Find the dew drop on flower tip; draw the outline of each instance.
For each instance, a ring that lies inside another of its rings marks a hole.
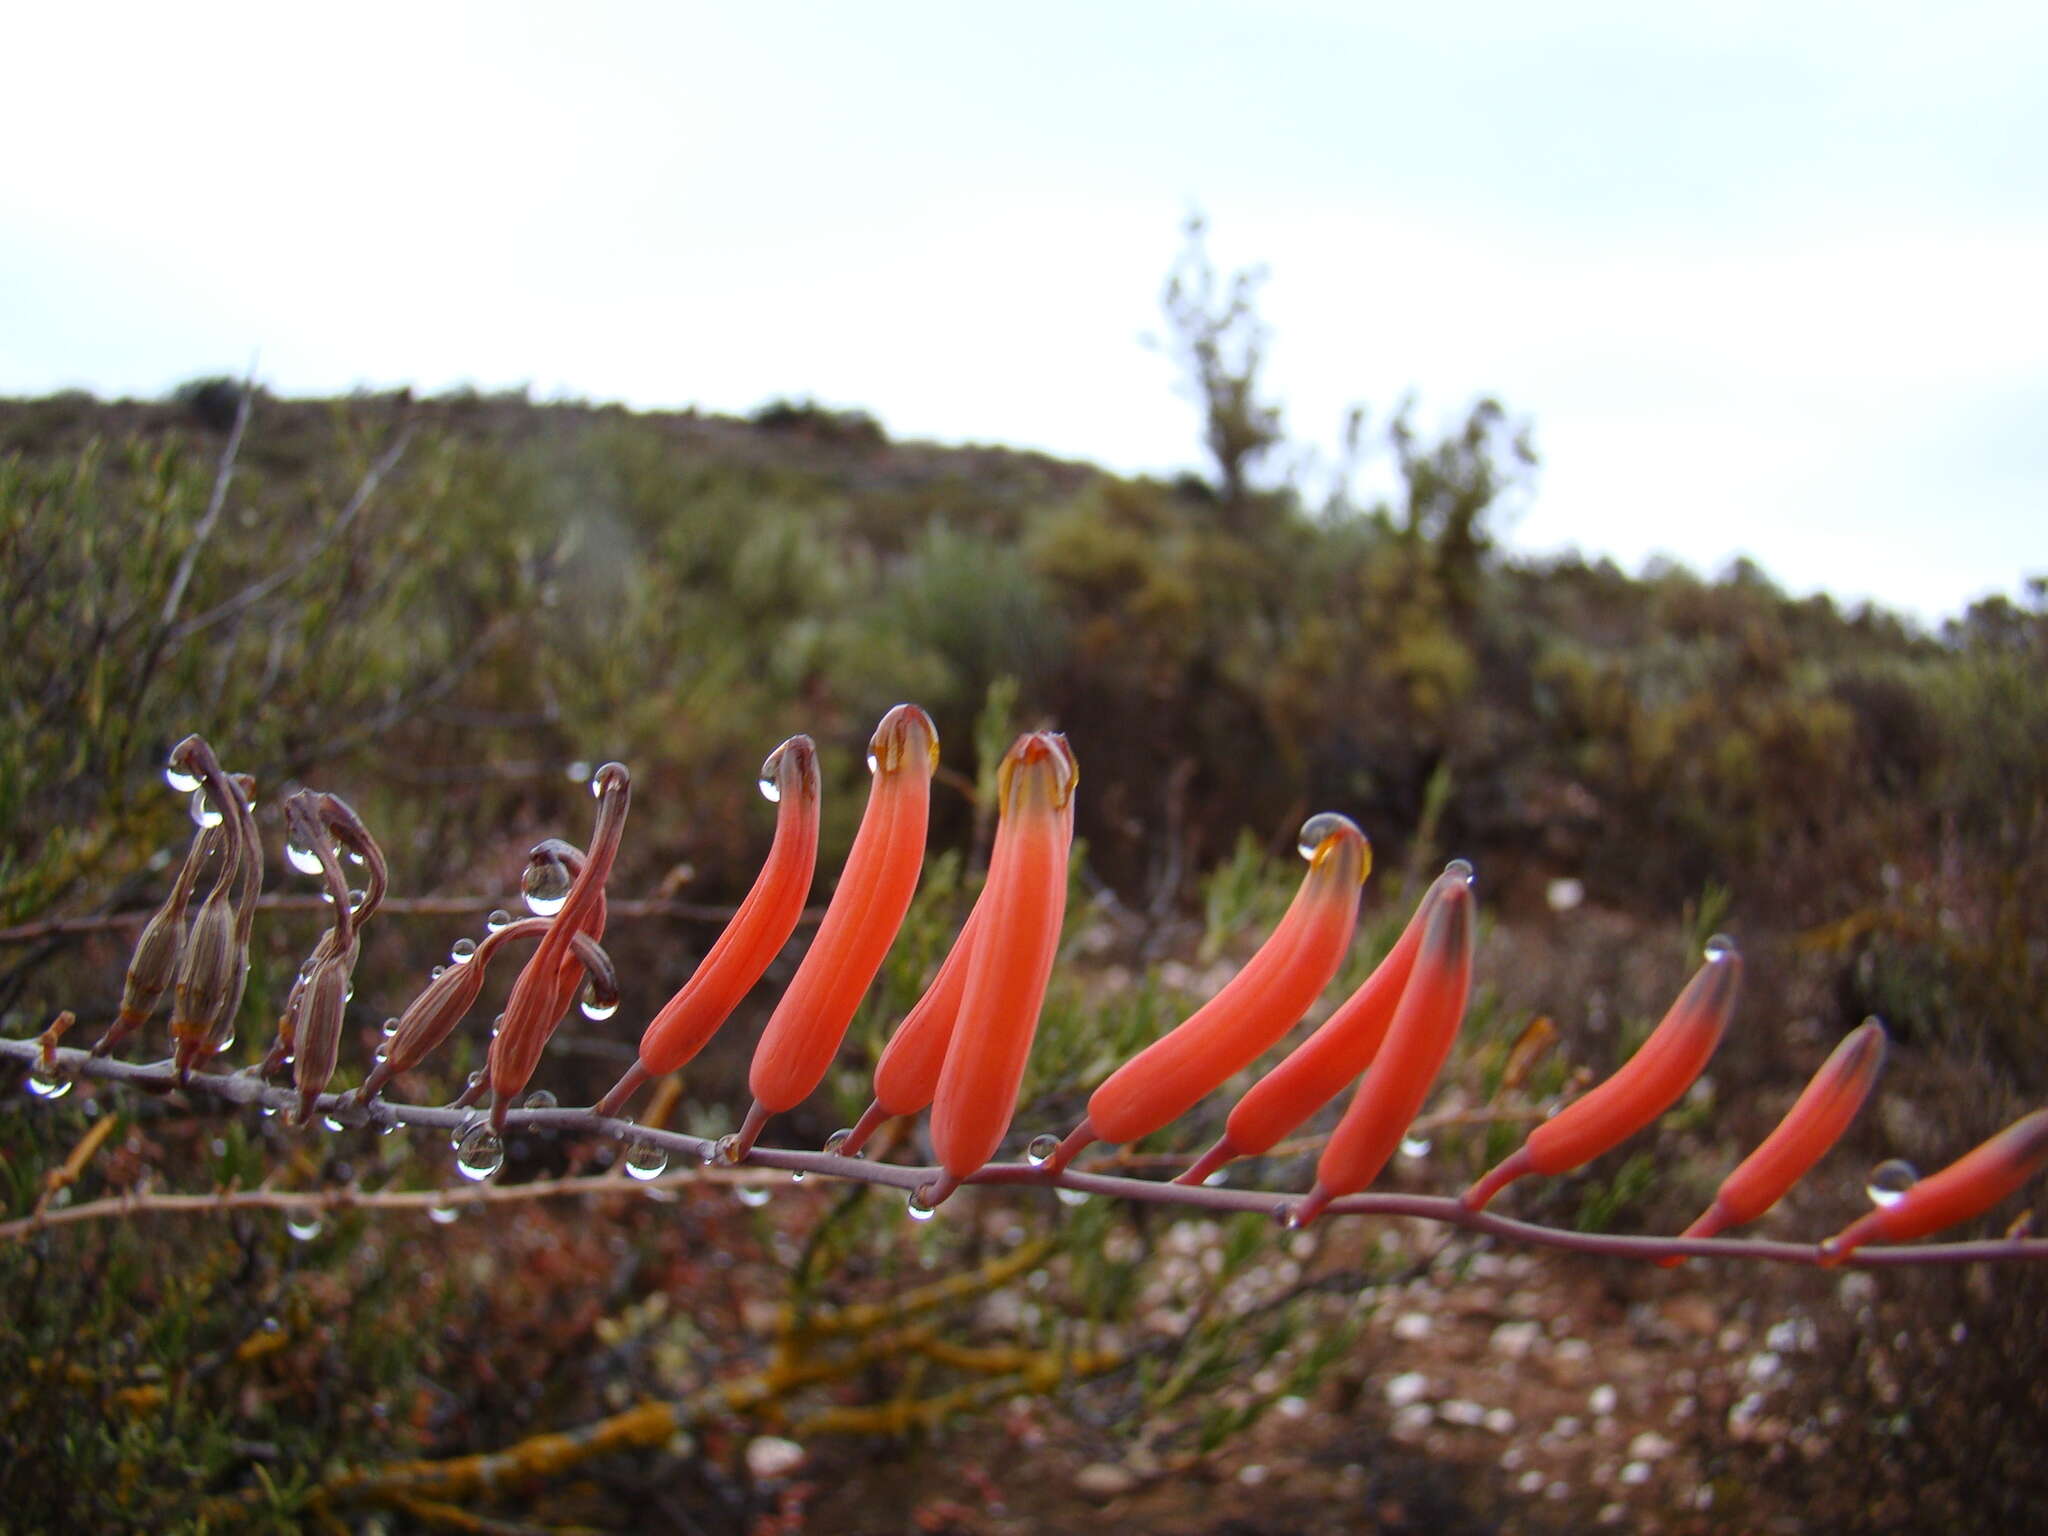
[[[509,912],[502,909],[494,909],[487,917],[485,926],[487,933],[497,933],[510,926],[513,920]]]
[[[1432,1149],[1433,1143],[1429,1138],[1407,1135],[1402,1138],[1399,1148],[1400,1156],[1412,1160],[1419,1160],[1427,1157]]]
[[[381,1032],[384,1038],[389,1039],[396,1035],[399,1022],[396,1017],[388,1017],[381,1027]]]
[[[450,951],[450,960],[456,964],[467,964],[477,951],[477,942],[466,937],[455,942]]]
[[[1476,877],[1475,869],[1471,862],[1462,858],[1454,858],[1446,864],[1443,871],[1444,875],[1460,880],[1468,885],[1472,884]]]
[[[1041,1133],[1029,1142],[1026,1149],[1026,1160],[1032,1167],[1043,1167],[1050,1161],[1057,1151],[1059,1144],[1059,1138],[1051,1133]]]
[[[1918,1181],[1918,1172],[1910,1163],[1900,1159],[1891,1159],[1877,1165],[1871,1172],[1865,1187],[1866,1196],[1876,1206],[1887,1207],[1897,1204]]]
[[[748,1184],[735,1186],[736,1197],[743,1206],[756,1209],[763,1207],[769,1202],[772,1193],[765,1186]]]
[[[287,860],[292,867],[301,873],[309,875],[319,875],[323,869],[321,860],[317,853],[293,841],[288,841],[285,849]]]
[[[1736,952],[1736,946],[1733,940],[1725,934],[1716,933],[1706,941],[1704,948],[1704,959],[1709,962],[1716,962],[1732,957]]]
[[[544,1089],[533,1090],[526,1098],[523,1107],[529,1110],[551,1110],[557,1107],[557,1097],[551,1092]]]
[[[203,789],[198,789],[193,792],[189,807],[191,818],[195,824],[203,828],[211,828],[221,825],[222,815],[213,805]]]
[[[430,969],[430,980],[439,980],[447,971],[447,965],[437,964]],[[395,1029],[391,1032],[395,1033]]]
[[[189,794],[198,789],[201,781],[198,776],[187,772],[176,764],[172,763],[165,766],[164,773],[165,781],[174,792],[181,794]]]
[[[427,1207],[427,1214],[430,1221],[437,1225],[449,1225],[459,1218],[460,1212],[458,1208],[452,1205],[435,1205]]]
[[[879,771],[880,764],[877,755],[872,751],[867,754],[867,766],[871,776]],[[915,1219],[928,1219],[929,1213],[925,1216]]]
[[[906,1204],[906,1213],[912,1221],[929,1222],[936,1215],[936,1208],[925,1203],[923,1197],[926,1187],[920,1187],[909,1194]]]
[[[486,1123],[478,1123],[464,1133],[456,1147],[457,1170],[466,1178],[476,1182],[488,1180],[502,1168],[505,1156],[503,1141]]]
[[[822,1150],[829,1155],[843,1155],[843,1150],[853,1134],[851,1128],[841,1128],[832,1132],[825,1142]]]
[[[580,1010],[587,1019],[600,1022],[609,1019],[618,1011],[619,1003],[616,997],[605,999],[600,997],[594,985],[586,984],[580,1000]]]
[[[781,792],[779,784],[773,775],[764,773],[757,783],[758,792],[772,805],[780,802]]]
[[[645,1140],[635,1140],[627,1148],[624,1163],[628,1175],[641,1182],[648,1182],[661,1176],[666,1170],[668,1163],[668,1151],[659,1144]]]
[[[322,1217],[316,1209],[300,1207],[288,1208],[285,1214],[286,1230],[290,1237],[299,1242],[307,1242],[318,1236],[324,1225]]]
[[[30,1093],[45,1100],[54,1100],[64,1097],[74,1087],[70,1079],[59,1077],[47,1077],[37,1070],[32,1070],[26,1080],[25,1086]]]

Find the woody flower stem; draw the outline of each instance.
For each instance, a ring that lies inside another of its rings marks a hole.
[[[1404,1216],[1432,1221],[1515,1243],[1597,1256],[1650,1260],[1674,1257],[1721,1258],[1815,1266],[1823,1264],[1821,1245],[1748,1239],[1695,1239],[1584,1233],[1540,1226],[1464,1207],[1454,1196],[1351,1194],[1331,1201],[1323,1215]],[[1068,1170],[1057,1176],[1027,1163],[996,1163],[981,1169],[962,1182],[972,1185],[1067,1189],[1094,1196],[1222,1213],[1282,1214],[1301,1198],[1298,1193],[1183,1185]],[[46,1063],[38,1039],[0,1039],[0,1059],[71,1077],[91,1077],[154,1093],[201,1092],[229,1102],[289,1110],[300,1102],[295,1090],[265,1085],[252,1076],[195,1072],[181,1085],[171,1062],[137,1065],[61,1046]],[[507,1129],[555,1130],[647,1144],[699,1162],[712,1157],[716,1142],[575,1109],[515,1109],[507,1115]],[[2048,1260],[2048,1238],[2005,1239],[1858,1248],[1840,1261],[1844,1267],[1889,1268],[1994,1261]],[[862,1182],[910,1194],[939,1175],[938,1168],[878,1163],[810,1151],[757,1147],[747,1156],[747,1166]],[[314,1110],[347,1125],[397,1125],[450,1131],[474,1119],[473,1111],[375,1101],[362,1105],[341,1094],[325,1094]],[[279,1196],[280,1204],[309,1198],[300,1194]]]

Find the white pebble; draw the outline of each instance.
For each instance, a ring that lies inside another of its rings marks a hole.
[[[1421,1372],[1405,1372],[1390,1378],[1383,1388],[1388,1405],[1398,1410],[1415,1403],[1429,1392],[1429,1379]]]
[[[807,1457],[803,1445],[787,1438],[763,1435],[749,1440],[744,1455],[749,1473],[758,1480],[767,1481],[786,1477],[802,1465]]]
[[[1589,1409],[1596,1417],[1605,1417],[1613,1414],[1618,1402],[1618,1394],[1613,1386],[1603,1383],[1592,1390],[1588,1398]]]

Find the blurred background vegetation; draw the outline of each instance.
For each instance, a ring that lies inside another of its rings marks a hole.
[[[1743,939],[1754,976],[1741,1023],[1702,1094],[1644,1145],[1521,1200],[1523,1215],[1634,1228],[1686,1220],[1844,1030],[1879,1013],[1899,1049],[1847,1164],[1770,1231],[1816,1235],[1855,1208],[1863,1169],[1885,1155],[1939,1163],[2043,1098],[2048,911],[2048,586],[1983,602],[1932,635],[1887,612],[1786,595],[1746,561],[1716,575],[1505,555],[1498,538],[1537,466],[1530,427],[1490,400],[1435,437],[1407,409],[1354,417],[1339,474],[1314,484],[1261,383],[1255,276],[1212,271],[1196,230],[1166,293],[1169,337],[1213,454],[1207,474],[1162,483],[1003,449],[895,443],[866,415],[785,399],[744,420],[479,395],[288,401],[212,378],[156,403],[63,396],[0,405],[0,929],[0,1015],[16,1037],[70,1006],[94,1032],[116,1007],[128,930],[69,931],[52,919],[144,909],[163,892],[190,828],[158,773],[170,744],[196,730],[259,782],[263,819],[300,782],[344,793],[384,841],[397,896],[482,895],[475,918],[380,918],[359,973],[357,1065],[445,947],[508,897],[532,841],[587,834],[589,764],[624,759],[638,782],[613,894],[728,904],[746,889],[767,839],[755,765],[798,729],[825,748],[824,893],[859,817],[866,732],[900,698],[929,708],[946,749],[920,903],[826,1093],[781,1129],[812,1146],[858,1109],[871,1056],[951,939],[987,843],[988,770],[1012,731],[1044,722],[1069,732],[1083,767],[1074,909],[1020,1133],[1065,1127],[1091,1084],[1212,989],[1285,903],[1296,826],[1326,807],[1359,819],[1378,850],[1352,981],[1388,946],[1436,861],[1457,852],[1479,864],[1490,921],[1481,986],[1448,1103],[1484,1106],[1538,1019],[1560,1044],[1519,1086],[1537,1104],[1640,1039],[1715,924]],[[1195,1232],[1151,1215],[1012,1199],[914,1233],[872,1192],[808,1192],[749,1210],[714,1192],[575,1218],[540,1205],[410,1238],[355,1217],[299,1241],[258,1219],[82,1227],[0,1247],[14,1324],[0,1350],[0,1508],[34,1525],[299,1522],[338,1468],[483,1450],[703,1387],[778,1348],[760,1307],[880,1295],[1042,1240],[1054,1255],[1028,1288],[958,1324],[1026,1351],[1114,1345],[1136,1363],[934,1449],[888,1441],[932,1498],[878,1485],[872,1525],[804,1505],[740,1454],[747,1435],[715,1417],[546,1493],[547,1519],[610,1526],[649,1506],[693,1530],[976,1529],[957,1467],[1028,1431],[1063,1447],[1121,1437],[1139,1471],[1225,1453],[1275,1400],[1321,1392],[1373,1467],[1380,1528],[1388,1485],[1442,1529],[1577,1528],[1604,1495],[1522,1508],[1502,1478],[1452,1487],[1359,1407],[1359,1324],[1418,1262],[1353,1233],[1276,1265],[1261,1222]],[[2041,1283],[1930,1274],[1888,1285],[1883,1323],[1829,1331],[1811,1390],[1849,1408],[1792,1484],[1840,1530],[2035,1518],[2044,1510]],[[366,1133],[307,1138],[227,1112],[80,1092],[58,1107],[13,1098],[0,1118],[8,1216],[20,1216],[97,1113],[122,1121],[75,1194],[282,1177],[290,1184],[446,1182],[445,1153]],[[567,1029],[537,1081],[570,1103],[594,1099],[717,930],[701,921],[616,924],[627,1005],[609,1025]],[[744,1015],[688,1075],[679,1125],[728,1130],[758,1014]],[[317,919],[299,912],[262,923],[240,1050],[253,1054]],[[943,1362],[909,1349],[837,1378],[850,1403],[930,1398]],[[1401,1178],[1446,1192],[1516,1133],[1451,1129]],[[1811,1304],[1815,1277],[1689,1269],[1692,1282]],[[1700,1450],[1730,1488],[1755,1490],[1763,1449],[1723,1437]],[[515,1146],[508,1179],[558,1172],[598,1153],[539,1141]],[[1196,1149],[1216,1130],[1205,1113],[1141,1150]],[[415,1089],[443,1092],[480,1048],[473,1035]],[[1951,1367],[1963,1316],[1988,1387]],[[1615,1297],[1666,1283],[1591,1265]],[[1279,1160],[1246,1176],[1298,1186],[1308,1165]],[[434,1526],[432,1511],[384,1509],[382,1529]]]

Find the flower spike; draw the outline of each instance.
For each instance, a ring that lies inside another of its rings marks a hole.
[[[754,1101],[732,1147],[743,1157],[771,1115],[791,1109],[813,1091],[824,1076],[907,911],[921,868],[928,821],[930,781],[940,753],[936,730],[927,714],[914,704],[898,704],[883,717],[870,743],[871,793],[840,880],[814,938],[757,1043],[748,1078]]]
[[[1706,1238],[1764,1215],[1839,1140],[1866,1100],[1884,1063],[1888,1041],[1882,1024],[1873,1017],[1843,1038],[1772,1133],[1723,1181],[1709,1209],[1680,1234],[1688,1238]],[[1673,1257],[1659,1261],[1666,1267],[1675,1267],[1683,1258]]]
[[[953,946],[924,993],[896,1029],[876,1064],[874,1101],[837,1148],[840,1155],[856,1156],[875,1130],[892,1118],[918,1114],[933,1103],[965,994],[969,962],[988,929],[987,913],[998,872],[1008,857],[1016,819],[999,817],[984,884]],[[1064,789],[1061,802],[1063,852],[1071,847],[1077,767],[1063,735],[1047,732],[1045,741],[1064,756]],[[1008,777],[1007,762],[999,772],[999,790]]]
[[[584,969],[571,941],[581,932],[596,938],[604,916],[604,886],[618,851],[630,802],[631,775],[622,763],[603,764],[591,781],[599,806],[588,855],[542,940],[516,980],[487,1059],[486,1075],[492,1095],[491,1126],[500,1132],[512,1101],[528,1082],[551,1035],[574,998]]]
[[[1396,1151],[1447,1059],[1468,1002],[1476,925],[1475,898],[1461,874],[1435,887],[1411,976],[1386,1032],[1386,1042],[1321,1153],[1314,1187],[1290,1216],[1290,1225],[1306,1225],[1334,1198],[1370,1186]]]
[[[1939,1172],[1917,1182],[1893,1203],[1873,1210],[1821,1245],[1823,1265],[1841,1264],[1856,1248],[1874,1240],[1900,1244],[1966,1221],[1995,1206],[2048,1166],[2048,1108],[2030,1113]]]
[[[1234,1158],[1263,1155],[1363,1073],[1377,1056],[1409,981],[1428,919],[1439,893],[1448,882],[1468,883],[1472,869],[1462,861],[1454,861],[1427,891],[1392,949],[1359,987],[1314,1033],[1246,1092],[1232,1110],[1223,1136],[1174,1182],[1197,1185]]]
[[[1310,866],[1289,909],[1264,944],[1229,983],[1185,1021],[1112,1073],[1091,1095],[1086,1117],[1062,1142],[1044,1167],[1058,1175],[1081,1149],[1096,1141],[1119,1143],[1137,1140],[1171,1122],[1267,1049],[1301,1017],[1336,972],[1353,933],[1362,883],[1370,869],[1370,845],[1355,823],[1337,813],[1321,813],[1303,824],[1299,845]]]
[[[182,1080],[203,1060],[223,1049],[247,982],[249,941],[262,874],[262,846],[256,830],[246,780],[223,770],[209,744],[195,734],[174,747],[170,762],[199,780],[220,830],[223,854],[215,879],[188,932],[174,989],[171,1024],[176,1069]]]
[[[917,1193],[921,1206],[934,1208],[993,1155],[1008,1130],[1057,951],[1067,891],[1069,809],[1074,782],[1073,759],[1062,740],[1042,731],[1019,737],[999,769],[999,817],[1012,828],[999,864],[993,861],[984,893],[986,914],[967,963],[958,1026],[952,1030],[933,1100],[931,1136],[944,1176]]]
[[[644,1081],[679,1069],[701,1050],[779,954],[798,923],[813,879],[819,835],[821,790],[814,742],[807,735],[796,735],[779,745],[762,765],[760,785],[777,803],[776,830],[766,862],[744,901],[687,982],[651,1020],[642,1035],[637,1062],[596,1107],[600,1115],[613,1115]]]
[[[1693,976],[1650,1037],[1620,1069],[1533,1130],[1522,1146],[1459,1197],[1467,1209],[1480,1210],[1508,1183],[1529,1173],[1558,1174],[1585,1164],[1651,1123],[1679,1098],[1703,1070],[1725,1031],[1740,989],[1742,962],[1732,942],[1718,935],[1707,943],[1705,964]]]

